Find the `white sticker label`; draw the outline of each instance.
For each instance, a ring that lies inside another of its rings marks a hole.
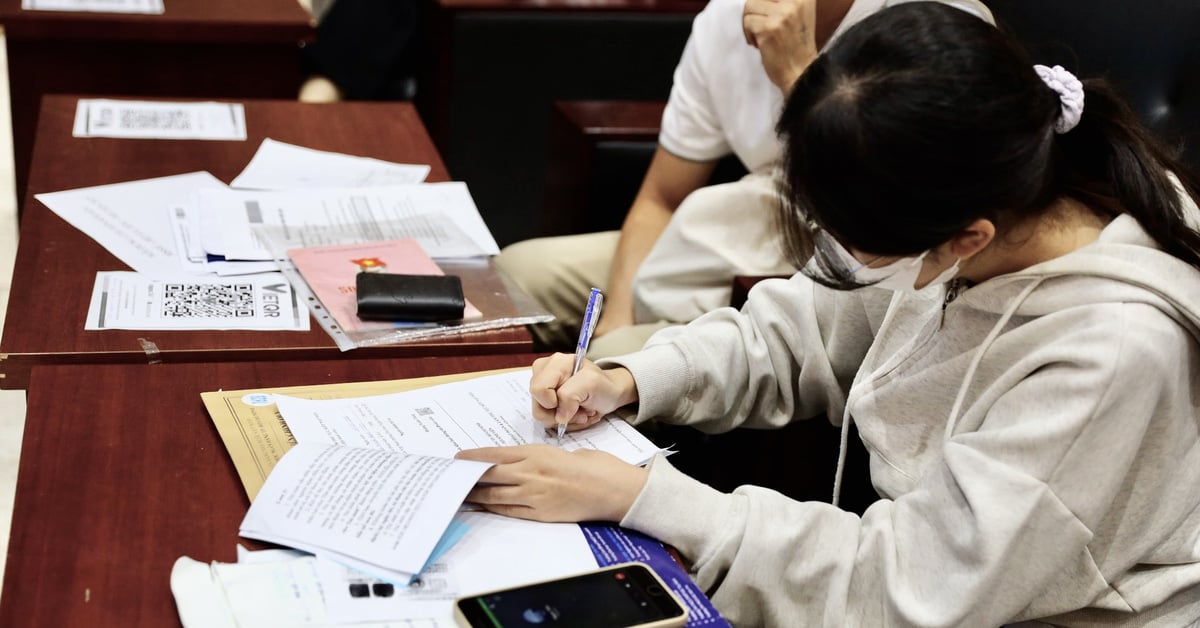
[[[265,393],[251,393],[243,396],[242,401],[246,405],[254,407],[260,407],[272,405],[274,402],[272,395]]]

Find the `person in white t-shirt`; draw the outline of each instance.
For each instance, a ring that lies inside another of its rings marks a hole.
[[[498,265],[557,318],[553,323],[530,327],[541,348],[558,349],[574,346],[589,287],[603,288],[607,299],[588,354],[595,359],[638,350],[652,333],[671,324],[685,323],[728,302],[734,274],[777,274],[795,271],[785,256],[772,218],[777,196],[771,173],[782,152],[774,127],[782,106],[784,93],[824,46],[855,23],[889,5],[914,0],[712,0],[697,16],[674,77],[673,86],[663,116],[657,149],[621,230],[530,240],[510,245],[497,257]],[[734,153],[750,173],[738,182],[706,186],[719,159]],[[991,22],[991,12],[977,0],[940,0]]]

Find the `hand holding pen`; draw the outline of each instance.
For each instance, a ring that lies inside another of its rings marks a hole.
[[[637,392],[631,374],[623,368],[601,369],[586,359],[587,348],[594,328],[594,320],[598,318],[600,305],[591,305],[595,299],[590,296],[588,310],[592,311],[593,328],[589,329],[586,319],[574,354],[557,353],[549,357],[539,359],[534,362],[530,386],[533,416],[547,429],[554,428],[560,436],[568,430],[572,431],[589,427],[620,407],[637,401]],[[598,295],[602,303],[602,297],[598,290],[593,289],[593,295]]]
[[[597,288],[592,287],[585,309],[574,357],[574,364],[571,372],[572,376],[576,375],[585,359],[589,345],[599,319],[604,299],[603,293]],[[563,419],[560,417],[556,417],[557,423],[557,439],[560,445],[570,418]]]

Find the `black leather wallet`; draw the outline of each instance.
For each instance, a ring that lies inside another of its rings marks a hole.
[[[454,276],[430,275],[413,275],[361,272],[356,277],[357,314],[360,319],[371,320],[437,322],[463,319],[465,301],[460,277]]]

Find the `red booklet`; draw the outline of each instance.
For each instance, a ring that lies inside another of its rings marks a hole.
[[[440,275],[444,274],[433,259],[428,256],[415,239],[406,239],[356,244],[311,247],[288,250],[288,254],[294,265],[323,306],[345,331],[365,331],[426,324],[418,323],[364,321],[358,318],[355,288],[357,274],[361,272],[375,272],[418,275]],[[482,313],[468,301],[464,313],[464,320],[480,317]]]

